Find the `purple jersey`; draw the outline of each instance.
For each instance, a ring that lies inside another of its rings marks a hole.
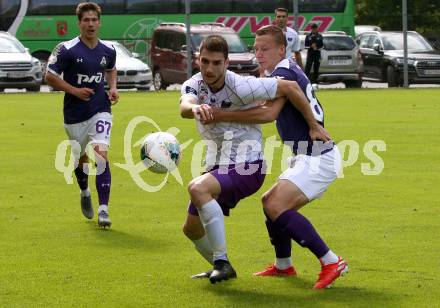
[[[295,154],[318,155],[326,153],[333,148],[333,143],[313,142],[309,135],[309,127],[306,121],[302,115],[294,106],[290,101],[287,101],[278,116],[276,123],[277,129],[283,142],[291,146],[292,150]],[[298,65],[290,59],[284,59],[277,65],[271,75],[271,77],[281,78],[285,80],[289,80],[296,81],[309,101],[311,108],[316,120],[324,127],[324,113],[321,105],[315,95],[310,81]]]
[[[75,87],[86,87],[94,90],[94,94],[91,96],[89,101],[83,101],[71,94],[65,93],[64,100],[64,121],[67,125],[86,121],[99,112],[111,112],[111,104],[107,94],[104,88],[105,78],[105,71],[111,70],[115,68],[116,54],[114,47],[110,44],[100,40],[95,48],[91,49],[82,42],[79,37],[77,37],[69,41],[59,44],[54,50],[49,60],[48,71],[61,77],[68,83]]]

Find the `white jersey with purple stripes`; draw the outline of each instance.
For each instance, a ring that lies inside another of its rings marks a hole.
[[[111,70],[115,69],[116,56],[116,52],[114,48],[111,44],[100,40],[95,48],[91,49],[82,42],[78,36],[70,41],[59,43],[50,56],[47,70],[63,79],[72,86],[80,88],[85,87],[93,89],[94,93],[87,102],[80,99],[68,93],[64,95],[64,120],[65,124],[71,124],[83,122],[89,119],[99,112],[111,112],[111,104],[104,87],[105,81],[105,72]]]
[[[182,85],[181,92],[182,96],[188,95],[197,99],[197,104],[207,104],[214,107],[232,111],[248,109],[257,105],[259,101],[266,100],[271,100],[276,97],[277,85],[277,80],[274,78],[266,78],[244,77],[227,70],[225,76],[225,84],[220,90],[214,93],[210,88],[203,80],[201,73],[196,74]],[[245,124],[224,122],[206,125],[203,125],[200,121],[196,120],[198,130],[203,139],[213,141],[215,146],[208,144],[206,156],[206,166],[221,165],[226,165],[247,162],[251,162],[263,159],[262,148],[262,134],[260,124]]]
[[[279,134],[283,142],[291,146],[292,150],[295,154],[318,155],[322,154],[333,148],[333,143],[313,142],[309,135],[309,127],[306,121],[300,112],[294,106],[291,102],[287,101],[278,116],[276,124]],[[312,86],[308,78],[299,66],[291,59],[284,59],[276,66],[270,76],[287,80],[296,81],[309,101],[310,107],[318,123],[324,127],[324,112],[320,103],[316,97]]]

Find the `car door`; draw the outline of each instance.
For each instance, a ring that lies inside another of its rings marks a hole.
[[[368,44],[369,49],[373,52],[369,55],[369,68],[374,79],[381,80],[382,80],[382,73],[384,53],[383,50],[383,45],[379,35],[376,34],[375,33],[369,41]],[[379,49],[376,49],[378,45]]]
[[[184,33],[178,33],[175,38],[175,43],[173,47],[174,50],[175,48],[174,57],[174,72],[176,80],[174,81],[177,83],[183,83],[187,78],[187,58],[186,49],[182,51],[182,46],[186,45],[186,37]]]
[[[173,36],[173,31],[161,31],[160,36],[157,42],[158,55],[157,58],[161,59],[158,61],[163,80],[168,84],[173,81],[174,73],[173,53],[171,41]]]
[[[359,42],[359,46],[364,66],[364,77],[370,78],[374,78],[373,60],[374,50],[370,47],[372,47],[372,45],[368,43],[373,40],[373,35],[371,34],[365,34],[360,36]]]

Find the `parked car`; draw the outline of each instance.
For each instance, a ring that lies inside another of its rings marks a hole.
[[[39,60],[31,56],[28,50],[12,35],[6,32],[0,31],[0,91],[2,91],[6,88],[25,88],[29,91],[39,91],[42,80],[42,68]]]
[[[324,46],[321,50],[321,62],[319,72],[318,82],[343,82],[347,88],[360,88],[362,84],[363,64],[360,56],[359,49],[355,41],[343,31],[330,31],[322,33]],[[305,65],[307,57],[307,49],[305,49],[305,35],[299,35],[301,40],[301,52],[303,64]]]
[[[151,65],[153,69],[153,81],[155,89],[164,89],[169,85],[175,83],[183,83],[187,78],[187,62],[186,27],[184,23],[161,23],[154,31],[150,51]],[[258,65],[254,54],[250,53],[245,44],[234,30],[219,23],[205,23],[203,24],[191,25],[191,50],[194,51],[192,55],[192,66],[191,71],[194,74],[200,71],[198,60],[199,55],[198,50],[203,39],[208,36],[214,34],[220,35],[225,38],[229,46],[229,69],[239,74],[258,76]]]
[[[149,66],[140,60],[137,53],[133,53],[120,43],[115,41],[107,41],[115,47],[117,56],[116,58],[117,80],[117,84],[119,89],[124,89],[135,88],[139,90],[149,90],[152,84],[152,72]]]
[[[356,25],[354,28],[355,33],[355,37],[357,37],[361,34],[366,32],[377,31],[382,31],[380,27],[379,26],[371,25]]]
[[[364,64],[364,79],[382,82],[387,82],[389,87],[403,86],[403,65],[404,61],[403,54],[403,32],[382,31],[384,32],[367,32],[362,34],[357,38]],[[414,31],[408,31],[408,69],[409,83],[440,83],[440,51],[433,49],[431,45],[418,33]]]

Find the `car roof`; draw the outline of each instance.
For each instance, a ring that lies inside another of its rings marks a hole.
[[[191,24],[190,27],[191,33],[236,33],[232,28],[228,27],[221,23],[203,23],[199,24]],[[162,30],[172,30],[180,32],[186,32],[186,25],[183,23],[161,23],[155,30],[161,31]]]
[[[382,35],[391,34],[401,34],[404,32],[402,31],[367,31],[362,33],[359,35],[374,34]],[[406,31],[409,33],[418,33],[415,31]]]

